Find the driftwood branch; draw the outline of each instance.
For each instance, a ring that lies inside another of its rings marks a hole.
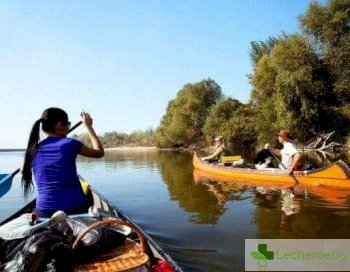
[[[316,138],[315,140],[308,144],[303,146],[302,149],[304,151],[315,151],[332,150],[336,148],[342,148],[345,146],[344,145],[333,141],[328,143],[329,139],[333,136],[335,132],[333,130],[332,132],[324,134],[319,134]]]

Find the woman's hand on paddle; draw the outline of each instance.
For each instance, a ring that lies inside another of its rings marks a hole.
[[[89,114],[90,113],[87,113],[83,110],[80,115],[81,117],[82,122],[84,123],[86,127],[92,127],[93,121],[93,120]]]
[[[266,143],[265,145],[265,149],[269,150],[270,148],[271,150],[271,147],[269,143]]]
[[[98,137],[92,126],[93,122],[93,120],[90,115],[83,110],[81,113],[81,119],[82,121],[85,125],[87,129],[87,132],[89,136],[92,145],[92,149],[84,144],[83,145],[81,150],[79,154],[87,157],[94,158],[100,158],[104,156],[104,149],[99,138]]]

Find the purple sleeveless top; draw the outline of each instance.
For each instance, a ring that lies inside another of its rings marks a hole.
[[[74,213],[76,211],[88,208],[88,203],[82,191],[76,168],[76,156],[80,153],[82,146],[81,142],[71,138],[55,137],[49,137],[40,142],[32,161],[32,168],[38,192],[36,207],[40,216],[49,216],[57,210],[62,210],[68,213]]]

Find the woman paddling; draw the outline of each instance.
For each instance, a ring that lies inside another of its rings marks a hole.
[[[33,172],[38,192],[38,196],[36,202],[36,211],[40,217],[50,217],[56,210],[62,210],[68,214],[80,213],[88,211],[89,204],[82,191],[76,168],[76,158],[78,154],[87,157],[96,158],[100,158],[104,156],[104,150],[102,145],[92,126],[93,121],[89,114],[83,111],[80,115],[82,121],[85,125],[92,144],[92,148],[88,147],[78,140],[66,137],[70,127],[70,123],[66,112],[58,108],[48,108],[42,114],[41,118],[37,120],[34,124],[30,134],[22,172],[22,186],[26,197],[33,187],[32,174]],[[40,125],[46,137],[40,142]]]
[[[221,136],[219,136],[215,138],[215,144],[214,151],[211,155],[204,157],[200,158],[203,160],[207,160],[211,162],[213,161],[217,161],[216,162],[220,160],[221,156],[223,156],[227,154],[227,149],[226,147],[224,138]]]

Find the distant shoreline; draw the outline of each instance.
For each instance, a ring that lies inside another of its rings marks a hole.
[[[23,151],[23,152],[27,149],[23,148],[11,148],[5,149],[7,148],[0,148],[0,152],[14,152]]]
[[[202,149],[204,148],[158,148],[155,146],[121,146],[117,147],[105,148],[104,149],[106,152],[111,151],[143,151],[160,150],[167,151],[165,150],[172,151],[176,150],[179,151],[185,151],[202,150],[206,150],[206,148]],[[25,152],[26,149],[24,148],[7,148],[9,149],[4,148],[0,148],[0,152]]]
[[[108,151],[116,151],[121,150],[119,151],[128,150],[143,151],[143,150],[147,151],[145,150],[157,150],[157,147],[138,146],[121,146],[119,147],[106,148],[103,150]]]
[[[146,150],[157,150],[157,147],[153,147],[137,146],[122,146],[120,147],[105,148],[104,150],[106,151],[110,151],[127,150],[139,150],[137,151]],[[23,152],[27,149],[23,148],[7,148],[9,149],[4,148],[0,148],[0,152]]]

